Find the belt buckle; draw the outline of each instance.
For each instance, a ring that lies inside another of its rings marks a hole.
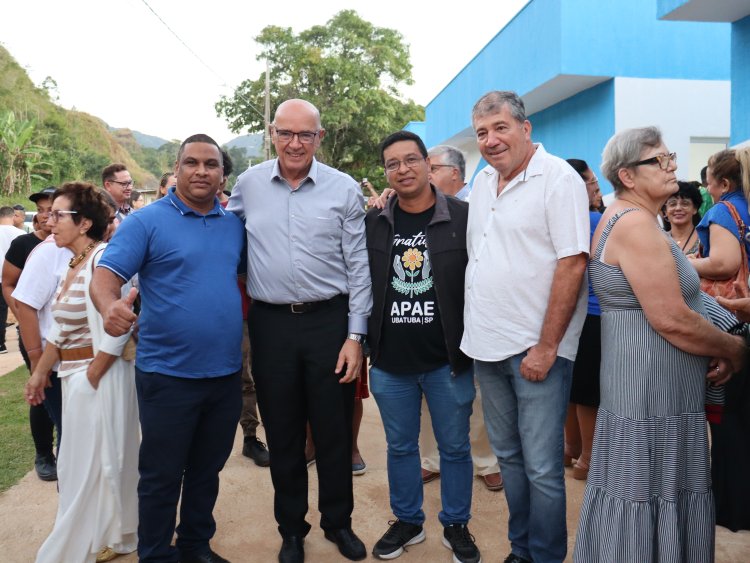
[[[306,309],[305,307],[305,303],[292,303],[290,306],[291,312],[296,314],[300,314],[304,313]]]

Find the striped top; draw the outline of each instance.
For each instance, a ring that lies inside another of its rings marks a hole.
[[[62,349],[83,347],[92,345],[92,339],[88,323],[85,294],[84,277],[80,269],[67,289],[63,292],[65,277],[63,276],[59,285],[52,308],[52,315],[58,329],[54,331],[53,344]],[[61,361],[58,373],[58,377],[63,377],[88,366],[92,359],[70,361]]]
[[[624,273],[618,268],[604,262],[607,239],[619,217],[635,209],[626,209],[612,217],[604,228],[589,265],[590,279],[602,309],[601,401],[597,419],[592,460],[578,528],[574,558],[577,563],[626,561],[710,563],[714,557],[714,511],[710,483],[708,444],[704,407],[706,374],[709,358],[689,354],[672,345],[652,328]],[[673,240],[665,232],[674,259],[683,299],[689,308],[716,323],[719,318],[729,325],[734,319],[700,291],[700,281],[695,270]]]

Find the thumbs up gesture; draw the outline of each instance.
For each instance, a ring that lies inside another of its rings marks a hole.
[[[131,288],[128,294],[123,298],[112,302],[108,308],[104,317],[104,328],[107,333],[113,336],[120,336],[128,332],[137,319],[137,315],[133,311],[133,304],[139,291],[135,288]]]

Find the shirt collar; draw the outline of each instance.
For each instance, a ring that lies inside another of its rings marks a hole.
[[[224,215],[226,214],[219,202],[218,198],[214,197],[214,208],[205,214],[200,213],[188,206],[176,195],[174,187],[170,188],[166,197],[168,197],[170,202],[183,216],[187,214],[193,214],[197,216]]]
[[[439,222],[450,221],[450,213],[448,209],[447,199],[445,195],[432,184],[430,186],[435,196],[435,205],[434,212],[429,224],[431,225]],[[395,195],[388,199],[385,206],[379,215],[394,225],[394,220],[395,206],[399,196]]]
[[[317,184],[317,177],[319,168],[317,159],[313,157],[310,169],[306,178],[303,179],[299,184],[297,189],[301,188],[305,183],[309,179],[313,184]],[[279,180],[288,184],[288,181],[281,175],[278,156],[274,161],[271,173],[271,179]]]

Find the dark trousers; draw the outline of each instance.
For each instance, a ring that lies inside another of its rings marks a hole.
[[[54,428],[54,424],[44,404],[30,406],[29,415],[30,428],[33,441],[35,446],[36,454],[42,456],[47,456],[53,454],[54,438],[53,434]],[[31,370],[30,360],[21,339],[19,326],[15,325],[18,336],[19,349],[28,370]]]
[[[2,284],[0,284],[0,345],[4,346],[6,341],[6,324],[8,316],[8,306],[6,302],[2,293]]]
[[[275,492],[274,511],[282,536],[305,536],[311,527],[304,519],[308,510],[308,476],[304,453],[307,421],[309,420],[316,449],[321,525],[323,529],[350,528],[353,504],[351,460],[352,419],[355,384],[338,383],[341,376],[334,373],[339,352],[346,338],[348,325],[348,300],[342,296],[327,306],[311,312],[298,314],[253,303],[248,314],[250,339],[253,352],[252,365],[261,417],[264,423],[271,461],[270,470]]]
[[[142,437],[139,459],[140,480],[138,486],[139,505],[138,550],[140,562],[178,562],[178,551],[183,554],[206,551],[217,527],[212,514],[219,488],[219,474],[231,452],[241,407],[240,373],[215,378],[189,379],[142,371],[136,368],[136,381]],[[177,529],[176,549],[170,546],[175,527],[177,505],[181,491],[180,523]]]

